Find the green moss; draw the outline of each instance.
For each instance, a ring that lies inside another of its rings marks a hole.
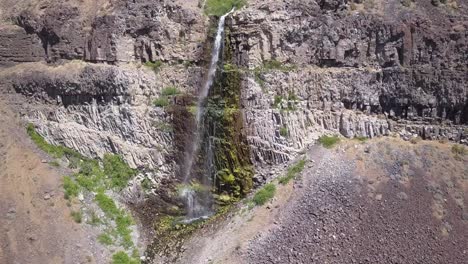
[[[225,47],[223,56],[227,70],[221,72],[221,73],[215,81],[206,105],[206,127],[210,127],[210,131],[215,131],[215,137],[206,133],[204,142],[210,142],[209,137],[213,141],[211,146],[214,151],[214,163],[217,173],[213,176],[216,177],[215,183],[216,193],[220,195],[225,194],[233,198],[232,202],[248,193],[252,187],[252,177],[253,173],[252,164],[250,160],[250,151],[243,132],[243,126],[240,95],[241,93],[241,84],[243,71],[231,69],[238,68],[234,64],[230,42],[230,36],[229,29],[226,29]]]
[[[318,140],[318,142],[326,148],[332,148],[337,144],[340,142],[340,138],[339,138],[336,136],[321,136]]]
[[[280,178],[279,179],[279,183],[283,184],[284,185],[288,183],[289,183],[290,180],[294,179],[297,175],[297,174],[301,173],[305,166],[305,161],[306,160],[302,159],[289,168],[286,175]]]
[[[270,184],[267,184],[255,194],[253,198],[253,202],[257,205],[263,205],[271,199],[273,198],[276,192],[276,186],[272,183],[268,183]]]
[[[239,9],[244,6],[247,2],[246,0],[206,0],[205,5],[205,12],[207,15],[220,16],[224,15],[225,14],[234,8]]]
[[[140,261],[129,256],[128,255],[128,254],[123,251],[119,251],[112,256],[112,264],[139,264],[140,262]]]

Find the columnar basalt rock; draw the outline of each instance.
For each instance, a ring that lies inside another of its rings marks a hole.
[[[408,139],[418,135],[426,139],[447,139],[467,143],[468,131],[467,80],[468,26],[466,2],[459,1],[458,10],[450,10],[448,6],[435,7],[425,1],[415,1],[409,9],[396,0],[382,1],[287,0],[283,1],[251,0],[246,8],[236,11],[228,21],[233,58],[230,67],[240,71],[242,89],[240,106],[253,162],[257,165],[284,163],[324,133],[338,133],[346,137],[372,137],[397,133]],[[168,163],[165,153],[171,153],[171,134],[157,124],[171,123],[171,112],[152,107],[152,101],[160,96],[162,88],[175,85],[181,92],[196,95],[204,77],[210,33],[209,18],[204,16],[198,1],[85,1],[73,3],[50,0],[39,4],[19,5],[14,9],[6,7],[0,17],[9,23],[0,28],[0,65],[17,65],[8,70],[13,90],[40,103],[28,106],[27,117],[49,141],[75,148],[86,155],[99,156],[108,151],[121,153],[133,167],[158,168]],[[158,69],[156,63],[148,64],[156,69],[156,74],[141,65],[148,62],[162,62],[164,66]],[[48,62],[24,64],[39,61]]]
[[[397,132],[407,139],[418,135],[427,139],[448,139],[467,143],[468,107],[467,75],[468,71],[464,56],[468,51],[466,30],[467,24],[465,9],[459,10],[458,19],[448,11],[417,2],[416,8],[410,9],[392,1],[380,2],[377,7],[359,11],[350,10],[346,1],[307,1],[257,1],[241,12],[237,12],[229,24],[237,46],[236,56],[239,65],[256,73],[249,75],[243,84],[247,94],[244,98],[246,118],[250,131],[250,141],[254,146],[253,157],[257,160],[275,163],[283,161],[322,134],[332,132],[351,138],[356,136],[371,137]],[[258,70],[271,61],[286,66],[293,66],[264,71]],[[288,99],[291,93],[295,100]]]

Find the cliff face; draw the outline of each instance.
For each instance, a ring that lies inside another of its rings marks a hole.
[[[367,0],[363,2],[298,0],[272,1],[251,0],[246,8],[235,12],[228,20],[227,48],[232,51],[232,64],[224,65],[224,69],[240,71],[241,75],[241,103],[245,132],[254,163],[258,166],[285,162],[324,133],[339,133],[347,137],[371,137],[396,133],[406,138],[418,135],[427,139],[449,139],[466,143],[468,135],[468,93],[467,88],[468,21],[465,1],[449,2],[436,7],[425,1],[408,2]],[[48,141],[73,148],[88,156],[101,156],[108,152],[120,153],[132,167],[153,171],[154,184],[166,177],[172,178],[177,166],[174,152],[181,149],[180,134],[187,123],[167,108],[154,107],[153,100],[164,97],[164,88],[175,87],[181,94],[196,95],[204,79],[212,34],[209,20],[200,8],[202,1],[121,1],[117,0],[89,1],[24,1],[17,5],[3,0],[1,18],[5,21],[0,28],[0,63],[2,67],[2,87],[22,95],[21,108],[26,117]],[[169,96],[169,104],[186,106],[183,96]]]
[[[258,1],[242,12],[236,13],[230,24],[237,54],[238,64],[251,69],[255,72],[245,79],[245,102],[249,140],[257,151],[256,160],[282,161],[293,150],[297,150],[314,140],[318,134],[328,131],[338,132],[346,137],[387,135],[391,132],[398,132],[406,138],[417,135],[427,139],[448,139],[466,142],[468,118],[467,63],[467,20],[465,3],[458,1],[459,9],[452,9],[446,5],[437,7],[423,1],[411,2],[408,8],[398,1],[366,1],[360,4],[343,1],[326,1]],[[269,60],[281,64],[272,70],[264,63]]]

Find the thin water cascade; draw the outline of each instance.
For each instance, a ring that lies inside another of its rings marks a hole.
[[[196,110],[196,129],[195,136],[189,147],[188,154],[184,163],[185,167],[183,171],[183,186],[180,191],[180,196],[184,199],[187,213],[185,222],[191,222],[195,220],[207,218],[213,214],[211,206],[211,173],[206,173],[198,184],[193,187],[192,176],[194,163],[200,150],[201,142],[205,129],[203,119],[205,112],[204,105],[210,89],[213,84],[216,75],[220,54],[222,48],[224,31],[225,18],[234,11],[234,7],[231,11],[220,17],[218,24],[217,32],[211,56],[210,65],[206,81],[201,90],[198,98]],[[212,155],[211,144],[209,141],[207,150],[208,156],[208,162],[212,162]]]

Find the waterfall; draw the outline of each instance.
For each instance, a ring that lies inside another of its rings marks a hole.
[[[191,141],[184,165],[183,174],[184,175],[183,182],[184,186],[180,191],[180,195],[185,201],[187,213],[187,217],[186,221],[189,222],[198,219],[209,217],[212,213],[210,206],[211,196],[211,185],[207,188],[199,188],[196,190],[190,185],[192,179],[193,167],[195,160],[200,148],[202,138],[205,131],[204,125],[202,120],[205,113],[204,106],[207,96],[216,76],[217,69],[223,41],[225,18],[234,11],[234,7],[231,11],[220,17],[218,24],[217,32],[212,51],[210,64],[206,81],[202,87],[198,98],[196,110],[196,130],[194,139]],[[201,184],[205,186],[211,182],[211,174],[205,172]],[[208,143],[208,162],[212,162],[211,147],[211,142]]]

